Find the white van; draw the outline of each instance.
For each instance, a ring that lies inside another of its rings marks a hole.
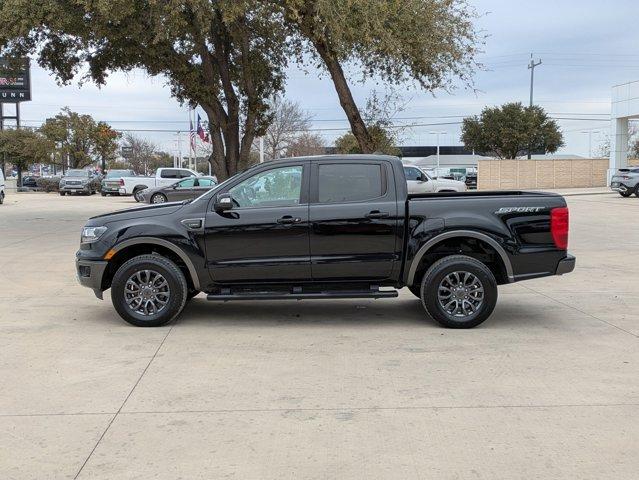
[[[5,193],[5,180],[2,168],[0,168],[0,203],[1,205],[4,201]]]

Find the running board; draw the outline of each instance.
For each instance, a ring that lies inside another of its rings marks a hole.
[[[258,292],[238,293],[236,294],[224,292],[219,294],[207,294],[207,300],[212,301],[258,300],[294,300],[317,299],[351,299],[364,298],[373,299],[398,297],[398,291],[394,290],[383,291],[377,290],[369,291],[333,291],[300,293],[270,292]]]

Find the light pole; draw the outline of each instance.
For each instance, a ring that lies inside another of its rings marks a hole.
[[[533,53],[531,53],[530,61],[528,65],[528,70],[529,68],[531,72],[530,81],[530,97],[529,106],[532,107],[533,105],[533,99],[534,77],[534,71],[536,67],[542,64],[541,58],[536,63],[533,58]],[[527,157],[529,159],[531,159],[531,149],[529,145]]]
[[[589,144],[589,158],[592,158],[592,135],[593,133],[598,134],[602,132],[598,130],[585,130],[580,132],[580,133],[584,134],[588,134]]]
[[[427,133],[434,135],[436,135],[437,141],[437,151],[436,155],[437,157],[437,166],[436,170],[438,176],[439,175],[440,161],[440,135],[447,133],[444,131],[430,131]]]

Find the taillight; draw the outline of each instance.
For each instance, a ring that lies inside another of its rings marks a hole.
[[[121,179],[120,177],[119,181],[119,185],[122,187],[126,186],[125,185],[125,183],[122,177]]]
[[[569,211],[567,207],[553,208],[550,213],[551,221],[551,234],[555,245],[558,249],[567,250],[568,245],[569,227]]]

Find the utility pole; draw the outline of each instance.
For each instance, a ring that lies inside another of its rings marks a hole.
[[[534,68],[542,64],[541,58],[536,63],[533,58],[533,52],[530,56],[530,61],[527,68],[531,71],[530,84],[530,99],[529,106],[532,107],[533,105],[533,101],[534,79]],[[529,147],[527,158],[531,160],[531,150]]]
[[[447,132],[441,131],[430,131],[429,134],[431,134],[436,135],[437,139],[437,148],[436,152],[437,164],[436,170],[438,176],[439,175],[440,163],[440,136],[441,134],[445,134]]]

